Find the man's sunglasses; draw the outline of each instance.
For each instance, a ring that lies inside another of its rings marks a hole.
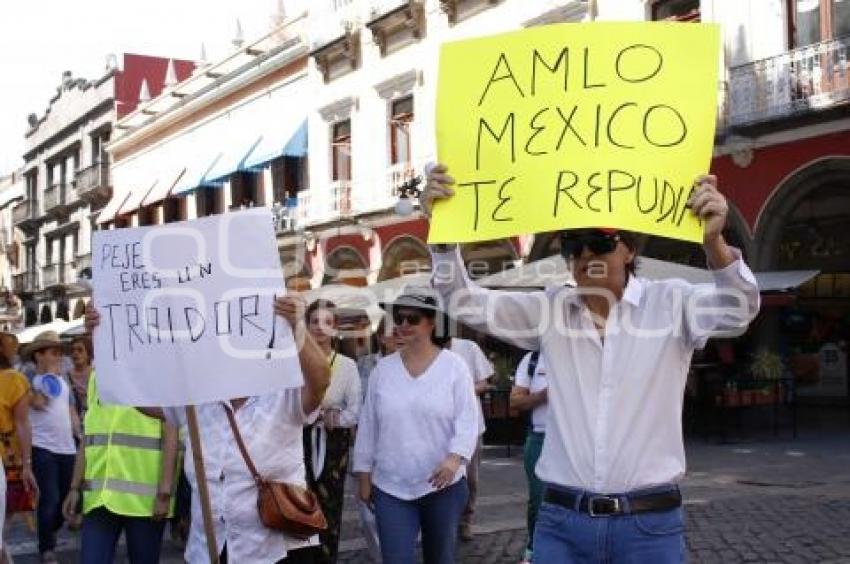
[[[578,258],[583,252],[584,248],[588,248],[593,255],[604,255],[613,252],[622,238],[617,234],[610,234],[598,231],[581,233],[573,233],[565,232],[561,234],[561,255],[566,258]]]
[[[393,314],[393,320],[396,325],[400,326],[406,321],[410,326],[414,326],[419,324],[422,320],[424,316],[420,313],[413,312],[409,313],[405,313],[394,311]]]

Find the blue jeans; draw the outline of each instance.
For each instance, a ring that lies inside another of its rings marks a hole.
[[[606,517],[595,517],[544,501],[539,510],[535,531],[533,561],[549,564],[595,563],[600,562],[615,564],[678,564],[686,561],[683,512],[681,507],[670,510]]]
[[[48,450],[37,447],[32,447],[32,460],[33,470],[39,489],[37,512],[38,547],[39,553],[54,550],[56,545],[56,533],[64,523],[61,506],[68,493],[73,474],[75,455],[56,454]]]
[[[453,564],[456,560],[456,548],[457,530],[468,496],[467,484],[465,478],[449,487],[413,500],[402,500],[373,487],[373,498],[382,558],[382,562],[396,564],[413,564],[417,563],[416,550],[417,536],[421,528],[423,559],[425,564]]]
[[[110,564],[114,562],[117,543],[122,531],[125,535],[128,558],[131,564],[155,564],[159,562],[165,521],[142,517],[129,517],[116,514],[101,506],[92,510],[84,516],[81,537],[80,563],[85,564]]]

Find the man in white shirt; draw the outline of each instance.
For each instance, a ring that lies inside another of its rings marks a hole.
[[[478,442],[472,458],[467,465],[466,473],[469,496],[460,523],[458,533],[461,540],[469,541],[473,539],[471,525],[478,493],[481,460],[482,442],[482,437],[485,431],[485,422],[480,397],[490,388],[490,379],[494,373],[494,368],[481,349],[474,341],[453,337],[448,348],[462,358],[468,366],[474,382],[477,401],[477,405],[479,428]]]
[[[303,425],[313,420],[329,385],[330,373],[327,357],[307,330],[304,318],[305,303],[300,297],[290,295],[275,299],[274,312],[289,323],[298,348],[298,357],[304,379],[303,387],[287,389],[271,394],[208,403],[197,406],[198,425],[206,476],[196,476],[191,443],[187,442],[184,468],[192,491],[192,507],[191,528],[184,558],[190,564],[209,562],[206,537],[198,494],[198,479],[206,481],[220,562],[298,564],[314,561],[314,546],[319,542],[316,536],[304,539],[263,526],[257,508],[257,485],[238,447],[226,411],[231,412],[253,462],[266,479],[306,487],[305,463],[302,436]],[[183,408],[152,408],[138,409],[151,416],[184,428],[186,421]],[[86,315],[86,327],[90,333],[100,324],[100,314],[90,305]]]
[[[759,291],[754,277],[737,250],[727,245],[722,235],[729,207],[712,176],[701,176],[688,202],[689,209],[704,223],[704,248],[715,283],[695,285],[679,280],[650,281],[635,275],[637,248],[632,234],[614,229],[572,230],[561,232],[561,253],[568,261],[578,287],[554,287],[542,292],[501,292],[482,289],[469,280],[457,247],[438,246],[433,254],[434,285],[458,320],[506,339],[523,348],[540,351],[549,369],[549,416],[543,450],[535,472],[546,485],[535,531],[534,560],[547,563],[601,561],[662,564],[684,561],[684,526],[678,482],[686,472],[681,420],[684,386],[692,353],[712,336],[744,330],[759,310]],[[432,168],[421,200],[426,214],[435,199],[452,197],[454,182],[443,165]]]

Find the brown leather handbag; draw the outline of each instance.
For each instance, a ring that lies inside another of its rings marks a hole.
[[[261,522],[268,528],[278,530],[300,539],[306,539],[327,529],[327,523],[315,494],[307,489],[295,484],[266,480],[259,474],[244,444],[232,411],[226,405],[224,408],[239,449],[258,488],[258,510]]]

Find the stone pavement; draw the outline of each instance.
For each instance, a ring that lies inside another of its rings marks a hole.
[[[827,429],[802,430],[798,439],[776,439],[762,435],[737,444],[716,444],[694,439],[687,444],[689,471],[683,485],[686,502],[688,549],[692,563],[776,562],[781,563],[821,562],[850,564],[850,423],[845,419],[839,419]],[[474,530],[477,536],[473,542],[461,543],[458,561],[465,563],[517,563],[525,541],[525,482],[520,451],[514,448],[508,458],[504,448],[488,448],[482,471],[482,489]],[[358,521],[349,496],[344,516],[340,563],[369,563],[359,531]],[[33,536],[17,522],[9,535],[11,550],[17,563],[37,563]],[[63,533],[60,543],[61,562],[77,562],[77,537]],[[176,563],[182,561],[178,550],[167,540],[162,562]]]

